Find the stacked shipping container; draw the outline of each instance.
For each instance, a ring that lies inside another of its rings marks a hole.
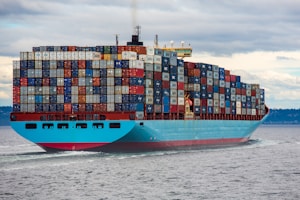
[[[239,76],[232,75],[229,71],[214,65],[199,63],[185,62],[177,58],[176,52],[165,51],[157,48],[138,46],[105,46],[87,47],[65,46],[45,46],[41,47],[34,47],[32,52],[20,52],[20,61],[13,61],[13,112],[63,112],[67,113],[90,112],[136,112],[136,119],[144,119],[145,115],[157,118],[172,114],[184,114],[185,94],[188,94],[193,103],[191,108],[195,115],[210,114],[253,115],[265,115],[264,98],[264,90],[259,88],[259,85],[242,83]]]

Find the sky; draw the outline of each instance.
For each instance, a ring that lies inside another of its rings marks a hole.
[[[217,65],[231,71],[231,74],[240,75],[243,82],[250,83],[259,83],[261,87],[265,89],[267,106],[271,108],[300,108],[300,0],[262,0],[258,1],[248,0],[170,0],[166,1],[154,0],[63,0],[0,0],[0,106],[12,105],[12,60],[18,60],[20,51],[31,51],[33,46],[62,45],[94,46],[99,45],[115,45],[115,35],[119,34],[119,44],[123,45],[130,40],[134,25],[141,25],[141,38],[145,46],[154,46],[154,35],[158,34],[160,46],[170,46],[170,41],[174,41],[174,46],[179,46],[183,40],[186,46],[191,45],[193,49],[193,56],[185,59],[188,61],[209,63]]]

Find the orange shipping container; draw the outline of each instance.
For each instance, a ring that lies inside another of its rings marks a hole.
[[[87,103],[86,102],[86,95],[78,95],[78,103],[83,104]]]
[[[79,60],[78,63],[78,68],[81,69],[85,69],[86,68],[86,64],[85,60]]]
[[[71,112],[72,106],[70,103],[65,103],[64,106],[64,112]]]

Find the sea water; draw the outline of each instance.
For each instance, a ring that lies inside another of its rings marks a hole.
[[[246,144],[228,148],[207,149],[183,151],[162,151],[145,153],[121,154],[86,152],[73,152],[45,153],[41,148],[17,135],[10,127],[0,127],[0,199],[111,199],[252,199],[300,199],[300,126],[261,126],[254,133],[250,142]]]

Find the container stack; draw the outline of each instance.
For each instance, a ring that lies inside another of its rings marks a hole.
[[[264,98],[264,91],[256,84],[248,84],[241,82],[240,76],[233,75],[227,70],[218,66],[202,63],[185,62],[177,58],[177,53],[156,48],[139,46],[102,46],[88,47],[66,46],[43,46],[33,47],[33,52],[20,52],[20,61],[13,61],[13,112],[62,112],[69,113],[92,112],[136,112],[136,119],[153,118],[157,119],[174,114],[185,114],[185,95],[189,96],[191,102],[190,109],[197,116],[204,114],[253,115],[265,115]]]

